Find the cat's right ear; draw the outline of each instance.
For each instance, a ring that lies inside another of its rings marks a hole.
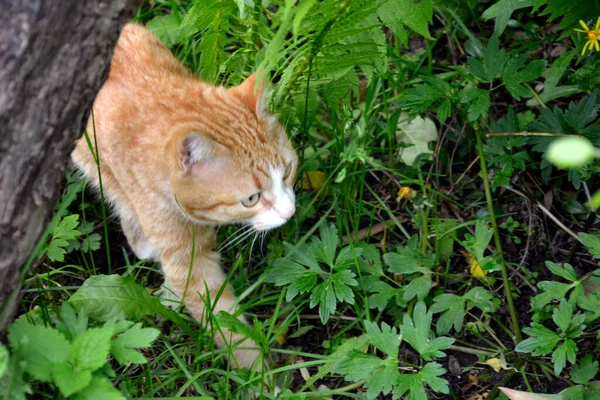
[[[188,171],[193,165],[201,161],[206,160],[212,157],[218,145],[215,142],[203,135],[195,132],[192,132],[179,139],[177,146],[177,153],[180,164],[184,171]]]

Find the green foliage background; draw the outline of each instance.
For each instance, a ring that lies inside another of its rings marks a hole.
[[[117,223],[108,217],[105,207],[92,200],[77,177],[70,174],[57,214],[34,256],[35,274],[22,273],[26,294],[19,319],[8,329],[8,342],[0,345],[0,395],[9,398],[156,398],[190,396],[202,399],[305,398],[457,398],[487,393],[487,400],[500,397],[498,386],[560,395],[564,399],[600,398],[598,375],[600,300],[600,239],[597,235],[598,162],[567,171],[557,169],[544,157],[549,144],[559,136],[583,136],[597,146],[600,133],[598,89],[600,56],[595,52],[580,53],[588,37],[574,31],[582,20],[593,29],[600,12],[599,1],[527,0],[272,0],[155,0],[140,7],[135,19],[156,34],[200,79],[229,87],[240,83],[255,70],[269,85],[265,98],[288,130],[300,155],[296,217],[278,231],[257,240],[238,241],[236,227],[221,227],[223,262],[252,327],[225,313],[210,316],[205,330],[180,307],[167,308],[154,290],[160,288],[160,267],[130,256]],[[226,361],[229,350],[214,347],[213,334],[223,326],[253,338],[271,367],[258,371],[232,369]]]

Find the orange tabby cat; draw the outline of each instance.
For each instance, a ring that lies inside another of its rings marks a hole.
[[[197,80],[155,36],[140,25],[129,24],[124,29],[116,46],[108,79],[93,104],[94,120],[90,119],[87,130],[92,140],[95,131],[104,191],[120,218],[124,233],[138,258],[160,260],[165,277],[165,286],[184,299],[187,308],[197,320],[203,322],[206,298],[210,299],[215,315],[219,310],[236,311],[236,299],[230,287],[225,287],[220,297],[216,298],[226,278],[219,264],[219,254],[214,251],[216,225],[236,223],[250,225],[259,232],[283,225],[295,212],[293,185],[298,160],[283,127],[267,111],[255,90],[255,75],[251,76],[239,86],[227,89]],[[98,186],[97,166],[83,137],[77,143],[71,158],[91,182]],[[238,366],[251,367],[257,359],[258,349],[247,339],[234,354]],[[245,338],[227,331],[215,338],[217,344],[243,342]],[[186,289],[190,265],[192,269]]]

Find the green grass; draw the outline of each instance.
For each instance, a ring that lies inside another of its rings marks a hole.
[[[530,7],[513,11],[509,26],[483,12],[495,2],[463,1],[337,1],[269,2],[252,6],[250,2],[169,0],[144,4],[135,19],[148,25],[195,74],[214,83],[234,86],[255,70],[264,70],[273,82],[270,105],[287,127],[299,154],[297,215],[283,227],[262,237],[235,241],[238,226],[220,227],[218,246],[225,246],[221,261],[240,300],[240,308],[255,327],[248,332],[259,344],[271,367],[261,372],[232,369],[227,362],[228,349],[215,348],[212,338],[218,327],[236,323],[222,316],[210,315],[209,329],[204,329],[185,312],[155,308],[141,316],[124,309],[128,318],[161,332],[154,342],[142,350],[149,363],[121,366],[111,355],[107,359],[115,374],[108,379],[123,396],[131,398],[212,398],[221,399],[276,398],[262,383],[275,379],[284,399],[401,398],[462,398],[490,392],[487,399],[499,397],[498,386],[539,393],[565,392],[577,400],[599,395],[596,360],[599,356],[600,280],[596,259],[600,253],[595,210],[584,206],[597,187],[598,162],[570,171],[556,169],[543,157],[548,144],[558,135],[579,135],[599,144],[597,85],[600,55],[578,55],[585,41],[565,23],[581,17],[576,9],[566,11],[564,19],[556,20]],[[20,318],[55,327],[62,305],[91,277],[112,274],[128,276],[152,294],[161,287],[160,267],[132,257],[118,223],[71,174],[58,214],[30,263],[34,266],[25,277]],[[398,154],[404,145],[397,137],[404,112],[433,119],[439,139],[428,144],[432,153],[407,166]],[[0,392],[21,375],[31,386],[32,398],[63,399],[54,383],[41,383],[15,362],[29,353],[10,344],[9,372],[2,377],[3,358],[0,350]],[[63,261],[50,256],[47,247],[60,238],[58,227],[69,215],[78,215],[78,225],[61,233],[72,240]],[[317,170],[326,180],[312,191],[302,181]],[[398,198],[402,187],[414,189],[415,198]],[[505,368],[495,371],[483,362],[503,361]],[[99,328],[106,319],[91,317],[89,326]],[[556,13],[558,1],[546,1],[548,13]],[[152,300],[141,295],[143,310]]]

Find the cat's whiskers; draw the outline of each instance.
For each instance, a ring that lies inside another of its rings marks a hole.
[[[223,252],[233,247],[251,235],[255,231],[254,227],[248,225],[247,229],[237,236],[232,235],[232,239],[227,240],[218,250],[218,252]]]
[[[248,265],[250,265],[252,260],[252,257],[251,257],[254,245],[258,236],[261,234],[260,232],[255,230],[255,234],[253,239],[252,240],[249,253],[248,254]]]

